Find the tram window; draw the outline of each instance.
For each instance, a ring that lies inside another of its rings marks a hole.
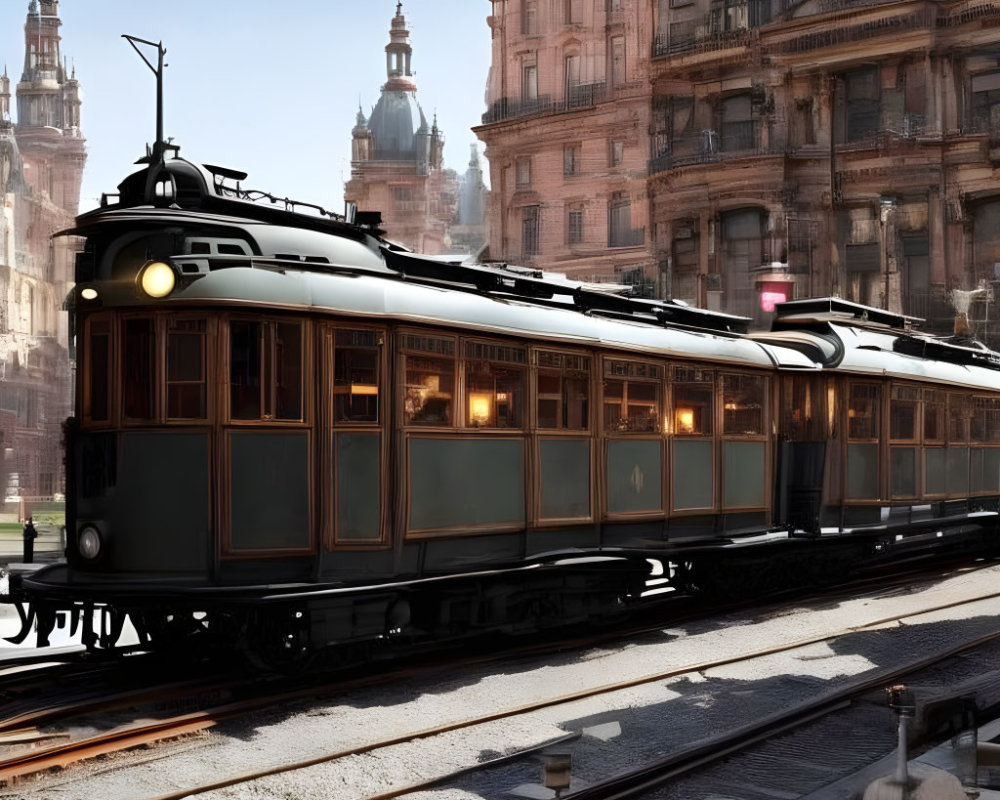
[[[969,398],[963,395],[949,394],[948,401],[949,434],[948,439],[950,444],[968,443],[970,432],[970,418],[972,410]]]
[[[990,398],[986,400],[987,407],[985,415],[985,441],[992,444],[1000,444],[1000,399],[996,398]]]
[[[759,376],[741,375],[722,375],[723,426],[723,435],[762,435],[764,431],[764,408],[765,386],[763,378]]]
[[[850,385],[850,397],[848,409],[848,435],[850,440],[868,440],[877,439],[879,435],[879,426],[878,422],[880,398],[880,387],[874,384],[863,384],[855,383]]]
[[[274,356],[275,418],[283,420],[302,420],[302,327],[300,323],[279,323],[274,324]]]
[[[587,357],[561,353],[539,351],[536,356],[537,370],[537,424],[540,429],[588,430],[589,425],[590,361]]]
[[[932,390],[924,390],[924,443],[943,443],[945,436],[944,432],[945,408],[945,397],[943,393]]]
[[[233,419],[244,420],[260,419],[262,415],[261,390],[262,324],[257,322],[235,320],[230,323],[230,414]]]
[[[380,356],[376,330],[337,330],[335,336],[334,367],[334,410],[335,420],[340,423],[378,422]]]
[[[302,388],[303,380],[303,343],[302,324],[298,322],[284,322],[233,320],[230,324],[230,417],[235,420],[277,419],[287,421],[301,420],[303,416]]]
[[[914,441],[917,436],[917,419],[920,393],[918,389],[910,387],[897,386],[893,388],[890,406],[890,440],[895,441]]]
[[[110,416],[109,389],[111,354],[111,325],[107,319],[91,321],[88,326],[89,336],[89,375],[88,418],[93,422],[108,421]]]
[[[659,431],[660,409],[660,388],[663,378],[663,369],[656,365],[607,359],[605,364],[604,397],[604,425],[606,431],[650,433]]]
[[[781,428],[790,441],[824,441],[827,437],[825,426],[826,418],[825,404],[826,393],[822,378],[803,375],[787,375],[782,377],[782,393]]]
[[[466,425],[472,427],[503,428],[523,428],[524,413],[526,348],[516,346],[467,341],[464,345],[465,358]]]
[[[970,417],[970,437],[972,441],[981,443],[988,441],[988,434],[987,430],[988,422],[988,417],[992,402],[991,398],[978,397],[972,398],[972,411]]]
[[[127,420],[149,420],[155,418],[155,334],[154,323],[151,318],[129,318],[124,321],[123,370],[123,414]]]
[[[453,422],[453,404],[455,388],[455,340],[439,337],[410,335],[402,336],[402,347],[405,351],[405,380],[403,404],[405,424],[432,426],[451,426]]]
[[[168,321],[167,338],[167,372],[166,376],[167,400],[167,418],[172,419],[203,419],[207,417],[206,366],[206,320],[172,319]]]
[[[673,379],[673,431],[675,435],[704,436],[711,436],[713,431],[714,372],[687,367],[674,367],[672,375]]]

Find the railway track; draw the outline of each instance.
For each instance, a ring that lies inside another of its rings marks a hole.
[[[462,717],[452,716],[436,724],[420,727],[409,726],[391,736],[376,738],[367,737],[353,745],[246,771],[235,771],[226,777],[183,787],[174,792],[138,795],[163,800],[186,797],[305,769],[368,757],[385,760],[394,749],[449,742],[490,740],[489,728],[525,719],[544,711],[585,702],[603,702],[626,690],[646,690],[666,681],[703,674],[726,667],[834,642],[846,636],[872,630],[933,612],[940,614],[965,607],[970,603],[987,603],[1000,597],[1000,592],[975,598],[965,597],[866,620],[861,624],[827,630],[810,637],[787,637],[785,641],[766,648],[746,647],[720,657],[672,665],[668,668],[635,675],[624,680],[596,681],[574,691],[552,693],[527,702],[509,702],[483,713]],[[39,769],[59,765],[59,761],[50,761],[46,767],[38,758],[73,759],[73,751],[90,757],[106,744],[111,749],[137,746],[153,738],[182,736],[222,724],[248,712],[249,706],[237,704],[222,704],[193,714],[179,715],[171,721],[161,720],[154,725],[138,726],[111,732],[106,736],[64,745],[20,762],[0,762],[0,779],[9,780]],[[503,758],[521,757],[542,747],[549,747],[565,738],[565,731],[550,728],[535,737],[536,741]],[[374,792],[363,796],[393,796],[414,790],[421,784],[412,782],[389,792]],[[770,728],[780,723],[776,718],[767,720]],[[876,682],[888,680],[885,674],[871,679]],[[425,675],[418,679],[426,683],[429,678]],[[434,776],[434,782],[440,782],[441,776]],[[460,767],[468,772],[469,764]]]

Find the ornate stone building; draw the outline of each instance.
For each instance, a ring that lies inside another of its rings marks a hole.
[[[766,326],[772,304],[786,298],[829,294],[926,318],[937,331],[949,332],[956,309],[969,302],[976,335],[1000,345],[1000,317],[993,299],[1000,283],[1000,5],[992,2],[896,0],[491,0],[494,55],[487,91],[490,107],[477,133],[487,144],[493,179],[493,255],[577,274],[598,273],[620,280],[628,259],[621,232],[634,231],[633,254],[657,294],[751,317]],[[615,213],[627,197],[631,207],[627,225]],[[619,169],[609,141],[623,140]]]
[[[454,171],[445,169],[443,162],[444,138],[435,118],[430,126],[416,98],[417,87],[411,70],[412,50],[400,1],[390,28],[390,43],[385,47],[387,78],[378,101],[367,119],[359,108],[356,125],[352,132],[352,152],[351,177],[345,187],[345,199],[363,211],[380,211],[387,237],[416,251],[432,254],[452,252],[450,228],[455,219],[458,202],[459,181]]]
[[[582,279],[601,278],[633,283],[646,293],[653,290],[655,259],[648,219],[647,166],[650,154],[650,54],[653,41],[649,0],[492,0],[492,63],[487,84],[487,111],[475,132],[485,142],[491,177],[490,254],[493,259],[529,264]]]
[[[61,423],[71,412],[71,371],[68,347],[68,319],[61,307],[73,280],[73,242],[65,237],[52,240],[52,233],[71,227],[78,209],[81,181],[86,155],[80,124],[80,86],[61,58],[58,0],[31,0],[26,17],[24,67],[16,88],[17,122],[11,120],[10,81],[6,73],[0,79],[0,190],[3,194],[0,228],[0,446],[3,456],[0,486],[7,496],[48,496],[63,490]]]

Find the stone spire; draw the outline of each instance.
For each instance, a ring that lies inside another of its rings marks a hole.
[[[62,67],[59,47],[61,22],[58,15],[58,0],[32,0],[29,6],[25,27],[25,55],[23,72],[17,88],[18,126],[25,127],[64,127],[64,113],[61,85],[65,79]]]
[[[396,14],[391,22],[390,41],[385,49],[386,53],[387,82],[385,88],[391,90],[416,91],[416,85],[412,76],[411,67],[412,48],[409,42],[409,32],[406,26],[405,18],[402,13],[402,1],[397,3]]]

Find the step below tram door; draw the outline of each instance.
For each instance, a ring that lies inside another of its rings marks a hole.
[[[831,412],[835,401],[825,376],[803,375],[781,375],[780,380],[780,406],[777,454],[777,466],[775,508],[775,521],[777,525],[786,527],[793,533],[818,536],[820,532],[828,444],[833,433]]]

